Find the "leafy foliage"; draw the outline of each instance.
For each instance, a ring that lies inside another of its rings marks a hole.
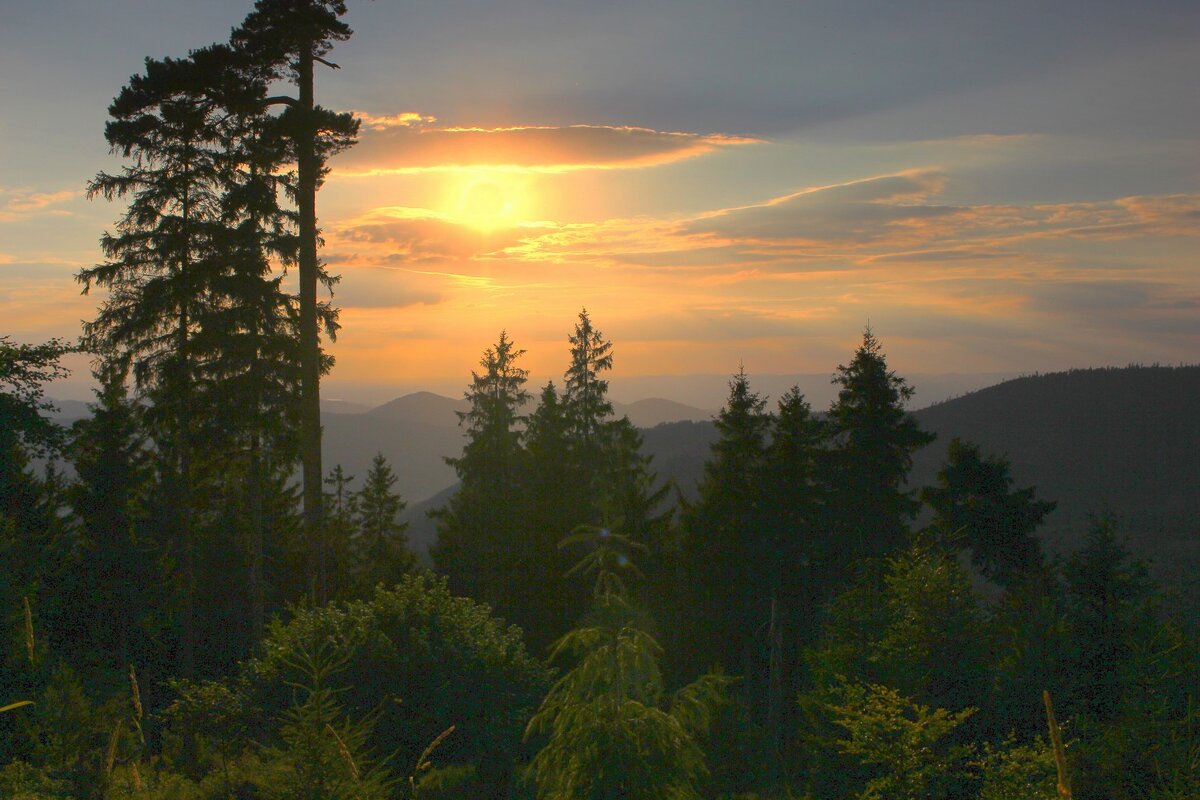
[[[963,766],[969,750],[962,746],[948,746],[946,742],[952,732],[977,710],[972,708],[953,713],[941,708],[930,709],[885,686],[848,684],[841,691],[840,702],[829,707],[835,723],[846,732],[837,743],[842,752],[873,768],[874,773],[859,796],[865,800],[892,798],[899,800],[928,800],[948,795],[948,783]]]
[[[378,588],[370,599],[300,610],[290,622],[271,625],[260,656],[250,661],[244,668],[250,718],[264,719],[277,715],[291,703],[284,683],[297,681],[303,673],[295,667],[296,654],[326,642],[346,663],[337,680],[346,689],[338,701],[354,720],[377,714],[372,741],[374,751],[386,755],[397,774],[406,775],[425,747],[452,723],[457,731],[437,750],[445,763],[476,765],[474,789],[479,797],[502,792],[516,757],[522,727],[549,679],[544,667],[525,652],[518,629],[506,627],[484,607],[467,599],[452,597],[444,580],[408,573],[392,589]]]

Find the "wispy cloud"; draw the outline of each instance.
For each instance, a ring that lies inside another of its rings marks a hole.
[[[382,131],[398,127],[404,128],[423,127],[431,125],[436,121],[436,117],[409,111],[386,115],[375,115],[361,111],[352,111],[353,115],[361,121],[362,126],[372,131]]]
[[[612,319],[612,334],[649,363],[665,356],[692,358],[683,343],[704,340],[733,369],[740,354],[754,352],[784,359],[797,348],[829,348],[839,333],[854,332],[868,317],[925,354],[961,369],[1011,368],[1021,359],[1074,363],[1102,337],[1112,360],[1167,358],[1186,350],[1200,302],[1200,283],[1175,257],[1200,235],[1200,195],[1135,196],[1100,201],[993,205],[948,202],[955,176],[941,169],[916,169],[792,191],[759,202],[676,217],[639,216],[587,222],[541,222],[482,233],[448,215],[415,208],[383,207],[330,227],[328,252],[349,283],[363,282],[345,304],[384,309],[391,297],[432,325],[434,311],[478,327],[493,318],[498,328],[517,320],[568,319],[581,303]],[[688,363],[687,369],[711,368],[711,364]]]
[[[68,214],[65,210],[56,207],[82,195],[82,191],[72,190],[64,190],[52,192],[38,192],[25,189],[0,187],[0,222],[12,222],[24,220],[41,213]]]
[[[483,167],[542,172],[563,172],[588,169],[623,169],[653,166],[701,156],[721,148],[761,142],[748,136],[662,131],[642,127],[587,125],[553,126],[522,126],[498,128],[432,127],[422,124],[420,116],[399,115],[405,121],[374,126],[363,136],[360,144],[337,161],[336,174],[344,177],[460,170]]]

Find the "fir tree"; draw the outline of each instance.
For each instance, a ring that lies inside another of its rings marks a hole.
[[[508,614],[516,585],[524,580],[512,561],[518,549],[516,537],[522,509],[518,491],[522,458],[519,410],[529,397],[524,387],[528,373],[516,364],[523,354],[502,330],[496,346],[487,348],[481,359],[482,372],[472,372],[472,383],[465,395],[470,409],[460,414],[460,426],[466,427],[467,441],[460,457],[446,460],[455,469],[462,483],[446,508],[439,513],[438,541],[432,555],[439,570],[448,575],[455,591],[489,603],[502,614]]]
[[[377,454],[355,499],[357,518],[357,538],[354,542],[355,570],[359,585],[368,588],[377,584],[392,585],[415,566],[415,557],[407,546],[407,523],[399,521],[399,515],[407,505],[393,489],[397,479],[383,455]]]
[[[696,504],[684,511],[684,555],[687,559],[692,606],[696,609],[693,652],[701,664],[719,663],[729,674],[753,674],[765,647],[759,634],[770,621],[774,569],[767,564],[774,554],[768,552],[766,502],[767,438],[771,421],[765,410],[765,400],[752,390],[743,370],[730,381],[730,396],[715,421],[719,437],[714,444]]]
[[[938,474],[938,486],[923,488],[920,499],[934,510],[935,517],[930,527],[936,536],[956,549],[960,544],[970,548],[973,561],[984,575],[1002,584],[1011,585],[1023,576],[1038,571],[1043,561],[1040,545],[1033,533],[1057,503],[1035,500],[1033,487],[1014,491],[1010,465],[1005,459],[993,457],[983,458],[978,446],[964,442],[956,437],[950,442],[946,464]]]
[[[832,382],[840,386],[838,397],[830,408],[829,419],[834,439],[835,494],[833,519],[838,520],[838,561],[848,564],[865,557],[876,557],[893,553],[904,545],[908,522],[916,513],[920,505],[903,487],[915,451],[933,441],[935,435],[921,430],[903,406],[915,390],[888,368],[880,344],[868,327],[850,364],[839,366]]]

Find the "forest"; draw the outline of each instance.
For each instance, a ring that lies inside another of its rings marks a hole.
[[[565,333],[562,381],[532,388],[519,345],[501,330],[466,381],[463,451],[449,460],[460,482],[433,518],[438,531],[430,567],[408,547],[401,487],[382,454],[360,480],[323,460],[319,386],[334,364],[322,347],[339,329],[334,276],[322,261],[316,202],[331,156],[354,145],[359,121],[317,103],[313,78],[350,34],[342,1],[260,0],[227,41],[164,60],[149,59],[112,102],[104,135],[121,167],[93,178],[87,192],[124,208],[101,242],[104,260],[76,277],[98,304],[79,341],[26,344],[0,335],[0,798],[19,800],[574,798],[970,800],[1179,800],[1200,796],[1200,634],[1126,543],[1121,520],[1097,512],[1070,554],[1047,554],[1037,533],[1056,502],[1017,482],[1005,457],[954,438],[930,486],[909,486],[914,454],[934,439],[905,408],[914,388],[892,369],[872,328],[832,374],[838,398],[814,410],[797,388],[768,405],[743,369],[734,374],[695,496],[659,479],[636,426],[614,415],[607,389],[615,351],[585,308]],[[66,428],[51,421],[46,391],[70,351],[90,354],[97,387],[90,416]]]

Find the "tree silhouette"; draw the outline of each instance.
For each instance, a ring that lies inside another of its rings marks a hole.
[[[323,532],[321,437],[319,382],[326,363],[320,348],[320,328],[331,338],[336,332],[336,315],[329,305],[317,302],[318,283],[331,287],[335,279],[329,277],[319,262],[316,195],[326,173],[327,158],[353,144],[359,125],[352,115],[331,112],[314,103],[314,67],[318,63],[337,68],[324,58],[338,41],[346,41],[352,30],[340,19],[346,12],[345,3],[314,0],[260,0],[232,36],[232,45],[247,58],[247,67],[265,80],[287,81],[295,87],[296,95],[265,97],[264,105],[284,105],[279,128],[296,169],[295,200],[297,205],[300,356],[300,418],[303,503],[311,599],[322,602],[326,596]]]
[[[1013,482],[1008,461],[997,457],[982,458],[979,447],[956,438],[950,442],[946,464],[938,474],[938,486],[923,488],[921,499],[934,510],[935,516],[930,528],[938,537],[955,548],[960,544],[970,548],[973,561],[983,574],[1007,586],[1040,568],[1043,559],[1039,542],[1032,534],[1057,503],[1035,500],[1033,487],[1012,491]]]
[[[718,662],[729,674],[757,674],[759,633],[769,624],[773,568],[761,572],[766,560],[774,555],[767,552],[766,483],[767,438],[772,419],[765,412],[765,402],[752,388],[743,370],[729,382],[729,396],[715,422],[720,437],[713,445],[696,505],[684,510],[684,556],[687,561],[692,608],[696,609],[693,649],[700,666]]]
[[[599,463],[598,453],[603,447],[602,439],[605,421],[612,415],[612,406],[607,397],[608,382],[600,375],[613,367],[612,344],[592,325],[588,312],[584,308],[580,313],[574,332],[569,336],[571,360],[565,375],[564,402],[581,463]]]
[[[88,197],[131,198],[114,234],[105,233],[100,243],[107,260],[76,275],[86,294],[94,285],[109,290],[94,320],[84,325],[84,346],[130,364],[138,388],[153,402],[148,417],[157,444],[163,486],[172,493],[184,593],[182,670],[189,675],[195,667],[196,540],[193,516],[194,452],[196,445],[196,381],[205,355],[198,351],[194,337],[211,305],[210,279],[224,266],[214,246],[221,227],[220,121],[205,77],[228,67],[228,50],[212,47],[185,60],[146,60],[144,74],[134,76],[110,106],[105,135],[113,151],[130,161],[119,174],[100,173],[88,186]]]
[[[470,408],[459,415],[468,437],[461,456],[446,460],[457,471],[461,485],[439,517],[438,542],[432,554],[439,569],[449,576],[453,589],[489,603],[502,614],[509,613],[517,583],[524,580],[512,563],[517,551],[517,532],[522,506],[519,490],[522,457],[519,409],[530,397],[524,387],[528,373],[516,364],[523,353],[502,331],[496,345],[485,350],[480,362],[482,372],[472,372],[471,386],[464,394]]]
[[[903,407],[915,390],[888,368],[880,344],[868,327],[864,332],[862,343],[849,364],[840,366],[832,381],[841,387],[828,415],[833,434],[836,478],[835,515],[839,528],[841,561],[848,564],[864,557],[875,557],[896,552],[904,544],[908,523],[921,505],[902,488],[915,451],[933,441],[935,435],[921,430]]]
[[[382,454],[377,454],[355,499],[357,518],[357,537],[352,542],[355,559],[355,572],[360,586],[368,590],[379,584],[390,585],[415,566],[415,557],[407,546],[407,523],[399,521],[399,515],[407,505],[394,490],[396,476]]]
[[[158,561],[140,529],[144,524],[144,495],[149,486],[151,465],[146,441],[137,419],[137,411],[127,396],[125,371],[120,365],[100,364],[94,372],[100,383],[90,417],[73,424],[70,457],[78,478],[69,490],[70,503],[79,519],[78,544],[80,549],[79,606],[89,621],[85,628],[91,654],[104,653],[113,664],[133,664],[135,644],[145,649],[149,632],[142,624],[150,615],[147,601],[159,584]]]

